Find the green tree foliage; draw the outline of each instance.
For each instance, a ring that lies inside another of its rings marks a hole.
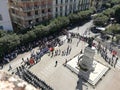
[[[0,37],[2,37],[6,35],[8,33],[4,30],[0,30]]]
[[[81,22],[82,21],[83,22],[89,20],[92,13],[94,13],[94,9],[92,7],[90,10],[82,11],[75,14],[71,14],[67,17],[69,18],[71,23]]]
[[[107,28],[105,32],[109,34],[120,34],[120,24],[114,24],[112,25],[108,28]]]
[[[70,21],[72,22],[70,23],[74,23],[78,21],[79,19],[79,15],[77,14],[72,14],[74,13],[71,14],[68,16]]]
[[[37,25],[39,26],[36,26],[33,30],[36,35],[36,38],[40,39],[41,37],[46,36],[49,34],[49,29],[50,29],[47,24],[47,26],[41,25]]]
[[[120,4],[120,0],[107,0],[107,2],[105,3],[103,3],[103,7],[108,8],[110,8],[116,5]]]
[[[94,11],[93,9],[89,10],[83,11],[73,14],[71,14],[67,17],[59,17],[55,19],[50,21],[50,23],[47,23],[46,26],[42,25],[39,25],[35,26],[35,28],[26,32],[27,33],[21,34],[16,35],[16,34],[11,32],[9,33],[7,32],[6,34],[6,31],[0,31],[0,56],[2,56],[6,53],[10,52],[11,50],[15,49],[16,46],[20,45],[24,45],[28,44],[28,43],[33,41],[37,39],[39,39],[50,34],[52,34],[56,32],[58,32],[59,33],[62,28],[63,28],[70,24],[71,23],[75,24],[74,23],[74,22],[83,21],[84,21],[88,20],[90,16]]]
[[[116,7],[115,16],[115,17],[118,23],[119,22],[120,24],[120,5],[117,9]]]
[[[66,27],[70,22],[70,21],[68,17],[59,17],[56,19],[52,20],[48,26],[47,27],[49,28],[49,32],[50,34],[56,32],[62,28]]]
[[[111,0],[109,1],[111,5],[113,5],[120,4],[120,0]]]
[[[106,15],[102,14],[98,14],[98,15],[94,17],[94,22],[93,20],[94,25],[99,26],[105,26],[108,22],[109,19]]]
[[[115,12],[115,10],[111,8],[106,9],[104,12],[103,10],[103,14],[109,17],[109,18],[113,16],[114,16]]]
[[[10,35],[7,35],[1,38],[0,39],[0,54],[7,53],[5,52],[10,52],[12,50],[17,46],[20,44],[20,39],[18,35],[14,34]]]

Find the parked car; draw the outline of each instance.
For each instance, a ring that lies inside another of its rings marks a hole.
[[[91,27],[91,31],[94,33],[100,33],[100,32],[105,30],[105,28],[103,27]]]

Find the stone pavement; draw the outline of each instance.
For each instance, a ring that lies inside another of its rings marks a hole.
[[[66,58],[68,60],[73,57],[80,52],[80,50],[84,48],[87,44],[86,43],[81,41],[78,47],[76,47],[76,43],[77,39],[73,39],[72,48],[71,54],[67,56],[58,56],[51,58],[46,53],[46,55],[42,57],[41,61],[30,69],[30,71],[31,71],[36,74],[39,78],[43,80],[48,84],[55,90],[76,90],[77,83],[79,79],[77,76],[65,67],[64,68],[63,64],[65,61]],[[118,86],[117,88],[116,86],[119,82],[119,78],[120,78],[118,74],[120,73],[120,71],[116,70],[117,69],[112,67],[107,63],[106,63],[104,59],[99,55],[101,54],[95,54],[95,60],[99,61],[101,63],[110,67],[111,69],[106,75],[106,76],[102,78],[104,80],[101,80],[97,86],[96,85],[95,89],[88,84],[84,85],[86,84],[81,83],[82,85],[82,89],[79,90],[87,90],[88,87],[88,90],[119,90],[120,87]],[[108,85],[112,86],[111,80],[112,80],[117,84],[113,87],[109,88],[108,89],[106,85]],[[62,50],[66,49],[68,44],[66,42],[63,46],[59,47]],[[57,59],[58,63],[57,67],[53,67],[55,66],[55,62]]]
[[[23,57],[26,61],[28,56],[29,59],[31,55],[31,54],[30,50],[29,52],[26,52],[22,54],[20,54],[13,60],[9,63],[8,64],[4,65],[3,69],[4,71],[8,71],[9,67],[9,64],[12,66],[13,70],[11,71],[10,70],[10,74],[12,71],[14,71],[15,68],[19,66],[21,66],[22,59]],[[39,50],[38,49],[38,47],[34,48],[32,51],[34,50],[35,51]]]
[[[77,54],[81,52],[79,51],[85,47],[88,44],[82,41],[80,43],[78,47],[76,47],[77,42],[76,41],[78,40],[74,39],[73,40],[72,44],[68,44],[66,41],[63,46],[56,48],[57,50],[58,48],[62,50],[68,49],[67,48],[68,45],[72,47],[72,49],[70,55],[66,56],[60,56],[62,55],[53,57],[52,58],[49,56],[47,54],[42,57],[40,63],[39,63],[35,65],[31,68],[30,67],[30,71],[36,74],[39,78],[43,80],[52,87],[54,88],[52,89],[59,90],[75,90],[77,85],[77,83],[76,85],[78,79],[76,75],[70,71],[65,67],[62,65],[64,64],[66,59],[68,60],[72,58]],[[55,68],[55,63],[56,59],[58,62],[58,64]],[[71,87],[69,86],[72,85]],[[39,74],[38,72],[39,70]]]
[[[118,85],[120,80],[120,75],[119,77],[120,71],[118,70],[115,69],[117,68],[114,68],[108,65],[105,61],[100,55],[96,54],[95,57],[98,60],[102,63],[111,67],[111,70],[107,73],[105,77],[103,77],[103,81],[102,79],[98,85],[97,85],[95,89],[88,84],[86,83],[84,84],[81,79],[80,79],[73,73],[65,67],[62,65],[64,64],[66,59],[68,60],[72,58],[77,54],[79,53],[82,48],[84,51],[84,47],[88,44],[80,40],[80,42],[77,48],[76,46],[77,42],[77,39],[73,39],[73,40],[72,44],[69,44],[72,48],[70,55],[66,56],[58,56],[51,58],[47,54],[42,57],[40,62],[35,65],[31,68],[30,67],[30,71],[34,72],[39,78],[43,80],[53,88],[55,89],[53,90],[76,90],[77,82],[80,81],[79,86],[80,89],[78,90],[120,90],[120,85]],[[30,56],[30,52],[25,53],[20,55],[19,54],[17,58],[10,62],[10,63],[13,67],[14,68],[20,65],[21,61],[22,61],[22,57],[25,58],[29,57]],[[92,21],[89,22],[81,27],[79,27],[79,30],[76,28],[70,31],[77,32],[81,33],[81,35],[92,25]],[[56,47],[55,49],[59,49],[58,48],[62,50],[66,50],[68,45],[65,41],[65,43],[64,45],[60,47]],[[3,70],[8,70],[8,64],[4,66]],[[55,66],[55,62],[57,59],[58,63],[57,67],[53,67]],[[34,49],[37,50],[38,48],[38,47]],[[94,34],[90,34],[91,36]]]
[[[22,54],[20,54],[13,60],[8,64],[4,65],[4,66],[3,70],[7,71],[9,68],[9,64],[13,67],[11,68],[15,68],[19,66],[20,64],[21,66],[22,58],[26,59],[27,57],[30,58],[30,56],[31,52],[29,51],[30,52],[26,52]],[[72,32],[78,32],[82,35],[85,31],[93,25],[92,22],[93,22],[91,19],[91,21],[82,26],[79,27],[79,31],[77,28],[75,28],[69,31]],[[32,50],[36,51],[38,50],[38,47],[37,47]],[[62,38],[61,36],[60,38]],[[91,35],[92,35],[92,34],[91,33]]]

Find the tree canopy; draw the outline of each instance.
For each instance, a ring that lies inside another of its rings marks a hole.
[[[93,20],[94,25],[99,26],[105,26],[108,22],[109,19],[106,15],[102,14],[98,14],[98,15],[94,17],[94,22]]]
[[[18,46],[20,45],[24,45],[28,44],[28,43],[33,41],[37,39],[39,39],[50,34],[54,34],[56,32],[60,32],[62,29],[63,28],[67,26],[71,23],[75,24],[75,22],[86,21],[90,19],[90,15],[95,11],[93,9],[89,9],[91,10],[82,11],[72,14],[68,15],[70,16],[64,17],[66,16],[62,17],[59,17],[55,19],[48,21],[50,22],[45,25],[38,25],[33,28],[33,29],[26,31],[24,31],[26,32],[22,34],[18,34],[10,32],[9,33],[5,31],[1,31],[0,29],[0,57],[4,55],[6,53],[8,53],[13,50]]]

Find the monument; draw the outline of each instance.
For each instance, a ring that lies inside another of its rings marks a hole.
[[[95,52],[96,51],[90,48],[91,47],[86,47],[84,51],[84,54],[82,58],[78,58],[78,65],[80,68],[81,69],[85,71],[93,71],[94,70],[93,65],[93,60]]]
[[[102,76],[106,74],[106,73],[109,69],[110,68],[100,63],[96,60],[95,60],[94,56],[96,53],[94,49],[92,47],[92,43],[93,39],[89,39],[88,42],[89,45],[84,49],[84,54],[80,54],[75,57],[68,62],[67,63],[66,65],[67,67],[68,68],[75,73],[84,79],[92,85],[95,86],[97,83],[102,77]]]

